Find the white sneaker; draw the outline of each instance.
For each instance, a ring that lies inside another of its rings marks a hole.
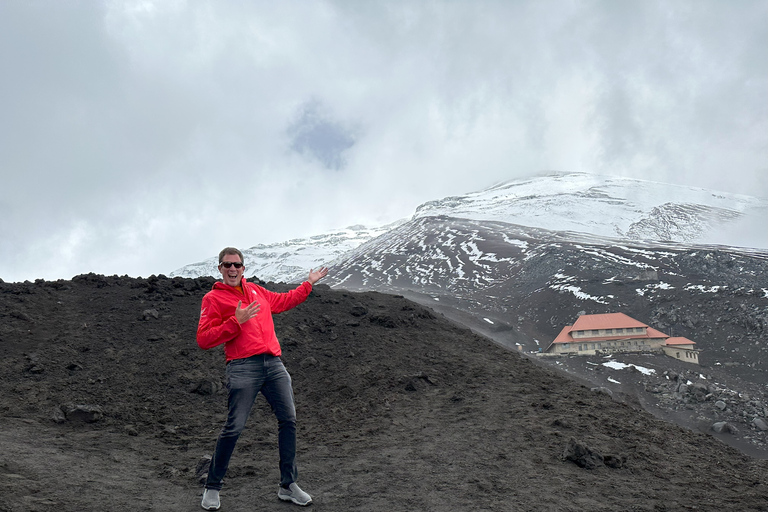
[[[288,489],[286,489],[281,486],[279,487],[278,496],[281,500],[290,501],[298,505],[305,506],[312,503],[312,499],[310,495],[302,490],[296,483],[291,483]]]
[[[208,510],[217,510],[220,508],[220,504],[219,491],[211,489],[205,489],[203,495],[201,505],[203,509]]]

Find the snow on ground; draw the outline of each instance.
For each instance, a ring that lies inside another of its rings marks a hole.
[[[649,375],[654,374],[657,370],[649,369],[644,367],[631,364],[627,364],[614,360],[602,363],[602,365],[616,370],[619,370],[628,368],[633,367],[645,375]]]
[[[586,293],[582,291],[580,287],[569,285],[550,285],[550,288],[562,292],[570,292],[580,300],[592,300],[599,303],[604,304],[609,304],[603,297],[593,296]]]
[[[636,289],[637,294],[641,296],[645,295],[646,291],[665,290],[671,290],[675,288],[668,283],[662,282],[653,284],[647,284],[644,288],[640,288]]]
[[[695,290],[704,293],[716,293],[723,289],[727,288],[727,286],[709,286],[688,284],[684,289],[688,291],[693,291]]]

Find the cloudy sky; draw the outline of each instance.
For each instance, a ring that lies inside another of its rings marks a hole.
[[[225,244],[245,248],[358,224],[379,225],[409,216],[424,201],[478,190],[498,182],[551,170],[612,174],[768,197],[768,0],[626,0],[262,1],[208,0],[65,1],[5,0],[0,9],[0,280],[67,279],[84,272],[138,276],[165,273],[212,256]]]

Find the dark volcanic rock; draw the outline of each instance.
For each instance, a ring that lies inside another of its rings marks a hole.
[[[68,421],[79,421],[87,423],[94,423],[102,419],[104,415],[103,410],[100,406],[90,405],[70,405],[62,405],[60,408],[64,414],[64,418]]]
[[[594,469],[603,464],[604,460],[603,456],[598,452],[571,438],[568,442],[564,451],[563,457],[567,460],[574,462],[578,466],[587,469]]]
[[[396,511],[555,510],[729,510],[762,511],[768,498],[768,462],[748,457],[711,436],[664,422],[615,396],[599,392],[482,337],[405,298],[378,293],[351,293],[318,287],[303,305],[275,317],[276,330],[283,343],[283,359],[293,378],[297,406],[300,484],[313,495],[317,510],[389,512]],[[127,512],[143,507],[172,512],[198,509],[205,467],[226,414],[226,396],[222,389],[225,359],[220,348],[202,352],[194,342],[201,298],[213,280],[158,277],[134,279],[86,274],[70,281],[0,284],[0,343],[5,353],[0,362],[0,491],[3,509],[14,512],[34,510]],[[266,402],[259,397],[238,446],[221,496],[227,510],[269,509],[280,505],[275,494],[277,479],[276,425]],[[748,413],[750,423],[766,405],[758,395],[735,397],[709,384],[703,404],[726,403],[728,410]],[[683,383],[692,391],[680,397],[696,398],[691,376],[676,368],[677,380],[650,382],[664,396]],[[361,306],[367,313],[356,317],[350,313]],[[279,292],[289,286],[268,284]]]

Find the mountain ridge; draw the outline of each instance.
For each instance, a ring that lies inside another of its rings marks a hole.
[[[634,179],[578,173],[549,173],[542,176],[503,182],[475,192],[426,202],[419,206],[411,217],[378,227],[355,226],[318,235],[272,244],[262,244],[243,250],[249,270],[246,275],[276,282],[291,282],[302,279],[304,271],[323,265],[330,265],[358,246],[404,223],[421,217],[444,216],[476,220],[502,222],[554,231],[580,233],[606,238],[617,238],[632,241],[679,242],[683,243],[728,245],[726,234],[729,228],[768,209],[768,201],[755,197]],[[217,276],[215,257],[201,262],[187,265],[171,272],[169,276],[194,277],[206,275]],[[753,239],[759,239],[760,226],[748,226],[747,231]]]

